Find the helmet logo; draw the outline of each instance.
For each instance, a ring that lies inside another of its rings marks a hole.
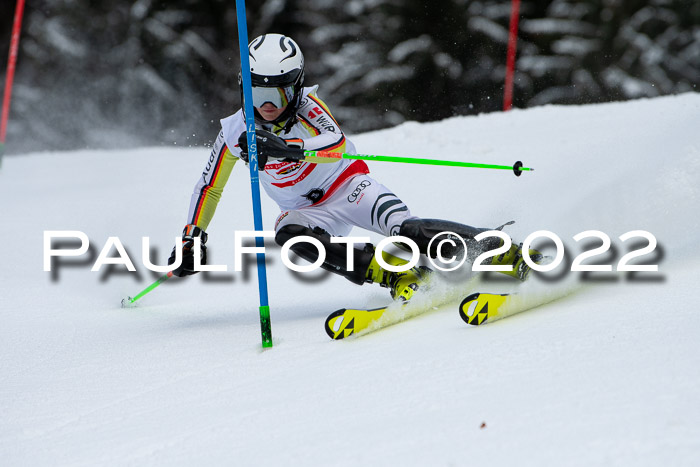
[[[280,62],[282,62],[297,55],[297,50],[295,46],[293,41],[289,40],[287,44],[291,47],[291,51],[287,56],[283,58]],[[287,47],[285,46],[284,41],[284,40],[288,38],[283,36],[280,40],[280,46],[283,52],[287,52]]]
[[[253,45],[253,49],[256,50],[260,47],[265,40],[266,36],[267,35],[262,35],[260,38],[259,42],[255,43],[257,44],[251,44]]]

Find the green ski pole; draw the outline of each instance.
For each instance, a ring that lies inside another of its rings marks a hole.
[[[513,166],[505,165],[485,164],[468,162],[433,159],[391,156],[360,154],[352,154],[336,152],[306,150],[304,153],[303,161],[322,163],[325,161],[331,161],[339,159],[353,159],[388,162],[408,163],[429,165],[491,169],[512,170],[516,176],[520,176],[524,171],[533,171],[533,168],[523,167],[522,161],[517,161]]]
[[[121,300],[121,304],[122,308],[132,307],[134,303],[145,295],[157,287],[162,283],[173,277],[173,271],[169,271],[168,273],[162,276],[134,297],[127,297]]]

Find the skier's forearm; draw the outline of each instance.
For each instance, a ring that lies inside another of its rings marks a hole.
[[[346,144],[347,141],[343,133],[323,133],[319,135],[309,138],[303,139],[304,143],[303,150],[316,151],[345,152]]]
[[[237,160],[237,158],[225,147],[214,157],[215,152],[212,152],[212,157],[208,161],[202,174],[193,192],[188,213],[188,224],[192,224],[206,230],[215,212],[222,193],[230,175],[231,171]]]

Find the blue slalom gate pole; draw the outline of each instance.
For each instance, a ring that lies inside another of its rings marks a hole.
[[[246,15],[245,0],[236,0],[236,4],[239,44],[240,48],[242,85],[244,98],[243,107],[245,114],[251,187],[255,230],[262,232],[263,228],[261,206],[258,167],[258,158],[255,134],[255,120],[252,99],[252,87],[248,46],[248,37]],[[264,252],[259,252],[257,256],[257,266],[260,304],[259,308],[262,340],[262,348],[272,347],[272,341],[265,258]],[[255,240],[256,247],[260,248],[264,247],[264,239],[258,236]]]

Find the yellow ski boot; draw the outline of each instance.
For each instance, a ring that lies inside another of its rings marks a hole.
[[[515,278],[521,281],[526,281],[531,269],[524,261],[522,253],[522,243],[519,245],[512,245],[509,251],[498,256],[493,256],[491,265],[512,265],[513,267],[512,271],[500,271],[501,273]],[[537,264],[540,264],[544,258],[542,254],[535,250],[531,249],[529,251],[530,258]]]
[[[427,284],[432,270],[424,266],[420,266],[414,267],[404,272],[394,272],[388,271],[381,267],[378,263],[375,256],[371,261],[366,274],[366,282],[371,283],[377,283],[381,286],[390,288],[391,297],[395,300],[408,301],[419,288]],[[388,264],[394,266],[399,266],[407,264],[407,260],[397,257],[382,251],[383,260]]]

